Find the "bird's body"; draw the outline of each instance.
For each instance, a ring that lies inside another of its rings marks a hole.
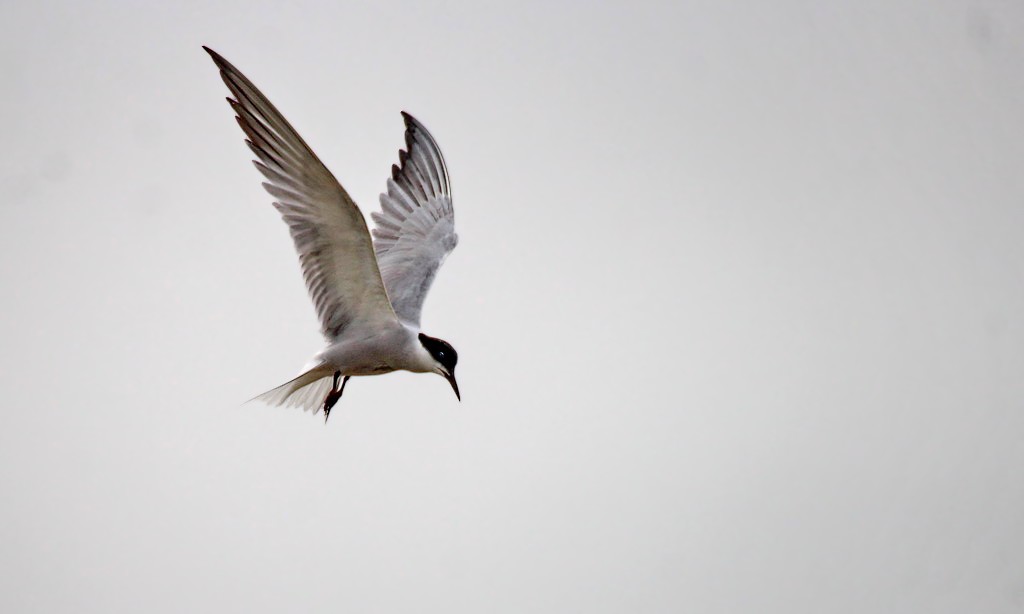
[[[419,331],[397,322],[392,324],[362,331],[355,331],[341,339],[336,340],[323,349],[314,359],[327,368],[340,371],[343,375],[356,376],[378,375],[400,370],[420,373],[433,371],[434,367],[434,360],[421,344],[418,338]]]
[[[362,213],[330,172],[274,106],[245,76],[217,53],[204,46],[220,70],[223,80],[235,97],[228,100],[255,156],[255,165],[267,180],[263,185],[275,199],[274,204],[289,227],[327,345],[296,378],[256,398],[274,405],[298,405],[315,411],[322,406],[327,414],[340,397],[349,377],[377,375],[399,370],[436,373],[448,379],[458,397],[459,392],[454,375],[457,353],[448,343],[420,332],[421,305],[440,266],[457,243],[447,169],[435,140],[418,121],[405,112],[407,150],[399,151],[400,164],[393,166],[386,193],[381,195],[381,212],[372,214],[376,224],[372,240]]]

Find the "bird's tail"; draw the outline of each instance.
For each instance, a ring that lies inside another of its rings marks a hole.
[[[300,407],[304,410],[310,410],[315,414],[320,410],[333,382],[333,371],[319,366],[308,370],[290,381],[255,397],[249,401],[259,401],[270,405],[279,406]]]

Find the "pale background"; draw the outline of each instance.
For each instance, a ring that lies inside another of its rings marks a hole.
[[[0,11],[0,236],[2,416],[0,427],[0,610],[7,612],[1021,612],[1024,606],[1024,4],[1006,1],[715,2],[664,3],[299,3],[4,3]],[[423,324],[460,350],[461,405],[440,377],[405,374],[353,380],[326,428],[319,416],[241,402],[292,377],[321,344],[288,234],[268,201],[202,44],[213,46],[248,74],[296,125],[368,214],[402,143],[401,109],[415,113],[437,137],[449,161],[461,242],[434,285]]]

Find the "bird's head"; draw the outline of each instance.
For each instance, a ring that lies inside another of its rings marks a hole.
[[[446,378],[451,385],[458,399],[461,400],[458,386],[455,377],[455,367],[458,360],[458,356],[455,350],[450,344],[443,340],[431,337],[420,332],[419,340],[424,348],[430,355],[436,364],[435,364],[434,372]]]

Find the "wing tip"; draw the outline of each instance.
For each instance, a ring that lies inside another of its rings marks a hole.
[[[232,83],[239,78],[244,82],[245,78],[233,65],[217,52],[205,45],[201,46],[210,56],[219,70],[222,79],[236,97],[240,94],[236,91],[237,85]]]
[[[202,45],[202,49],[208,53],[212,59],[219,67],[223,69],[228,63],[222,56],[207,45]]]
[[[418,135],[424,131],[422,124],[413,116],[409,112],[402,110],[401,114],[403,118],[406,129],[405,134],[406,148],[411,151],[416,141]]]

